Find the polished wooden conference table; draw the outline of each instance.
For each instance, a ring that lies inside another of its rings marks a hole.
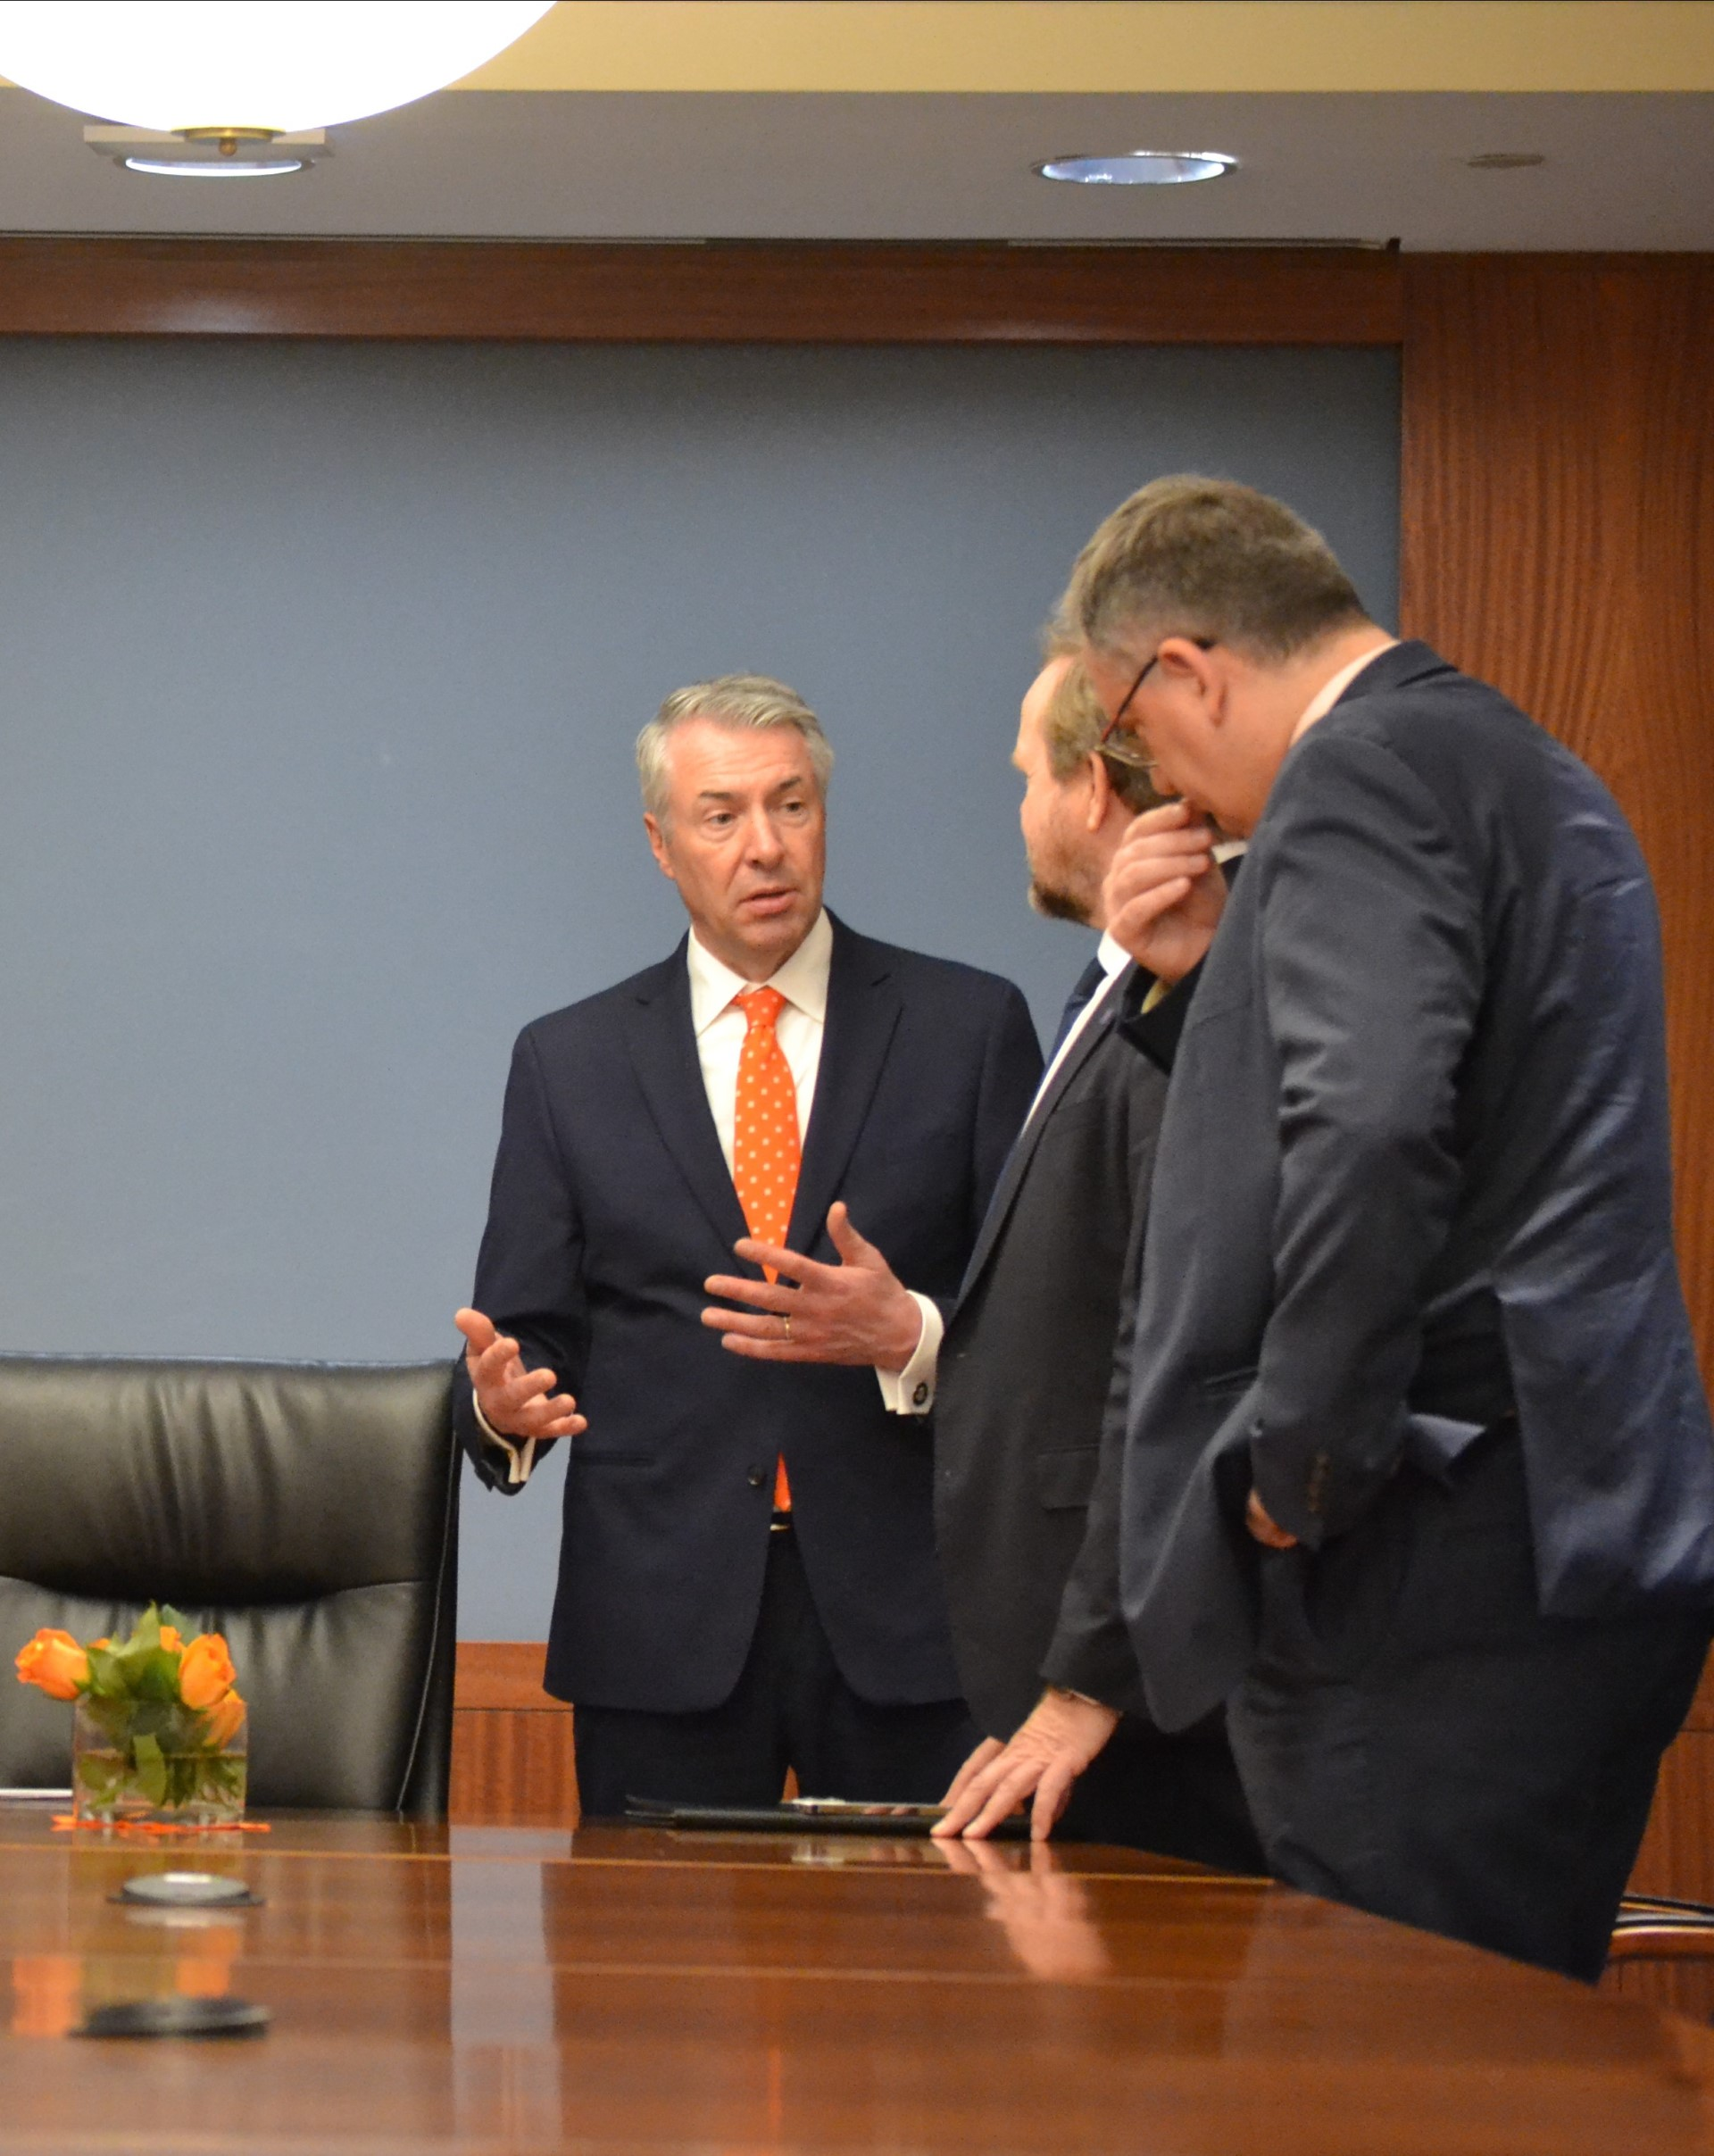
[[[373,2156],[423,2151],[794,2152],[1125,2152],[1127,2156],[1576,2156],[1714,2150],[1714,2052],[1698,2026],[1271,1886],[1113,1850],[942,1849],[917,1841],[678,1836],[652,1829],[429,1828],[363,1818],[274,1818],[270,1833],[154,1844],[55,1830],[43,1809],[0,1809],[0,1950],[10,1981],[8,2031],[0,2041],[0,2150]],[[69,2034],[96,2005],[171,1993],[244,1997],[272,2010],[262,2036],[87,2041]],[[265,1903],[242,1911],[157,1911],[109,1900],[137,1871],[192,1867],[241,1875]]]

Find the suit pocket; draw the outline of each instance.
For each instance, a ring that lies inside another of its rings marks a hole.
[[[1099,1447],[1086,1447],[1038,1453],[1034,1461],[1039,1501],[1044,1510],[1086,1508],[1092,1495],[1099,1461]]]

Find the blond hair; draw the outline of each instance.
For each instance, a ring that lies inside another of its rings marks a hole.
[[[1114,792],[1123,805],[1136,814],[1161,804],[1163,798],[1156,790],[1127,737],[1117,736],[1104,745],[1101,739],[1106,718],[1088,676],[1076,657],[1082,645],[1061,614],[1050,620],[1040,638],[1045,662],[1069,657],[1073,662],[1061,678],[1042,717],[1042,734],[1053,777],[1063,782],[1072,778],[1094,753],[1101,755]]]

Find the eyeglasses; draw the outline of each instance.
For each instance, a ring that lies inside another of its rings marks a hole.
[[[1115,731],[1119,728],[1144,681],[1160,660],[1161,650],[1158,649],[1143,665],[1099,737],[1097,748],[1106,749]],[[1202,651],[1212,649],[1219,639],[1194,637],[1187,639]],[[1154,767],[1154,759],[1145,759],[1141,761],[1141,768],[1151,771]]]

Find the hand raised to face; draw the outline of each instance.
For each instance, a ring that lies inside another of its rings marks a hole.
[[[1136,817],[1111,862],[1102,891],[1106,931],[1146,970],[1169,984],[1177,982],[1201,962],[1211,945],[1226,903],[1225,882],[1212,856],[1216,837],[1212,827],[1185,802],[1172,802]]]

